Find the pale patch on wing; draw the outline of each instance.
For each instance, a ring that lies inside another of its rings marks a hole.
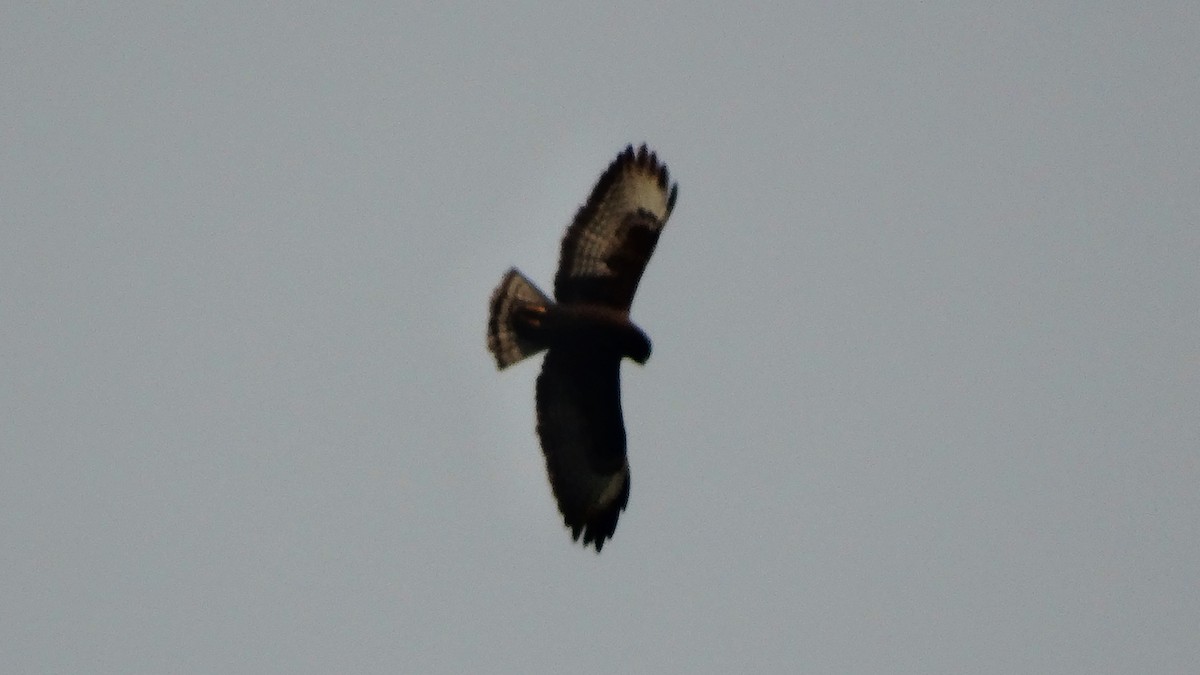
[[[656,232],[662,229],[670,212],[668,205],[671,194],[660,183],[657,165],[634,163],[623,166],[620,174],[609,190],[595,203],[594,215],[581,224],[574,241],[575,252],[564,271],[571,277],[589,277],[612,276],[620,271],[611,268],[608,262],[609,256],[625,242],[632,225],[647,227]],[[639,213],[645,217],[634,219],[629,217]]]
[[[555,278],[555,296],[561,302],[583,302],[601,304],[628,309],[640,278],[654,249],[660,233],[671,213],[677,194],[677,186],[671,184],[666,166],[660,163],[654,153],[643,146],[636,151],[628,146],[599,178],[589,198],[579,210],[565,235],[561,246],[560,265]]]
[[[627,461],[619,472],[608,477],[606,481],[601,481],[600,488],[596,493],[594,501],[594,509],[600,510],[601,509],[610,508],[614,501],[618,499],[629,477],[629,467]],[[596,476],[600,478],[604,477]]]

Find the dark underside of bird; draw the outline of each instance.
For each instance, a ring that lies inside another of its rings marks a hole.
[[[629,503],[630,477],[620,396],[620,363],[624,357],[644,365],[652,349],[647,335],[631,321],[629,312],[636,288],[674,206],[678,190],[670,181],[667,169],[644,144],[637,151],[629,145],[604,172],[563,236],[552,300],[514,267],[507,272],[493,293],[488,313],[487,346],[500,370],[546,351],[536,388],[537,431],[544,454],[549,481],[560,512],[574,539],[600,550],[615,531],[619,515]]]

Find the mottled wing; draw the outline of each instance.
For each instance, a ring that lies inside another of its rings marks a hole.
[[[562,303],[593,303],[628,310],[639,282],[676,200],[678,186],[670,185],[667,167],[643,144],[636,152],[630,145],[613,162],[601,176],[588,200],[580,209],[562,241],[559,267],[555,279],[555,298]]]
[[[614,532],[619,514],[627,505],[630,482],[629,469],[626,459],[626,440],[620,403],[619,358],[602,358],[556,346],[547,353],[537,384],[537,428],[546,461],[549,480],[561,514],[576,540],[582,535],[584,545],[593,544],[598,552]]]

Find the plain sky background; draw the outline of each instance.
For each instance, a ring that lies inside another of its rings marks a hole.
[[[1200,3],[1182,2],[763,3],[347,3],[7,3],[0,16],[0,668],[5,673],[527,673],[1197,673],[1200,662]],[[497,374],[483,343],[488,294],[511,264],[549,288],[563,229],[603,168],[627,142],[655,148],[680,184],[680,199],[633,305],[656,350],[646,367],[622,366],[633,495],[602,555],[572,543],[554,507],[533,428],[534,362]]]

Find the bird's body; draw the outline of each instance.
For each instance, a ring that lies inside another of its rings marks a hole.
[[[553,304],[537,309],[527,309],[518,319],[518,330],[530,338],[541,342],[551,349],[556,347],[584,350],[596,356],[607,353],[620,357],[628,357],[642,365],[648,360],[650,353],[649,339],[642,330],[631,322],[627,313],[600,305],[564,305]]]
[[[674,205],[678,186],[669,185],[667,168],[644,145],[636,152],[628,146],[601,176],[564,236],[555,284],[555,300],[551,300],[515,268],[508,271],[492,295],[488,326],[488,346],[500,370],[547,349],[536,392],[539,433],[551,485],[560,511],[573,536],[595,546],[598,552],[615,530],[618,517],[627,504],[630,484],[619,384],[619,363],[625,356],[644,365],[652,350],[647,335],[630,320],[629,310],[636,287]]]

